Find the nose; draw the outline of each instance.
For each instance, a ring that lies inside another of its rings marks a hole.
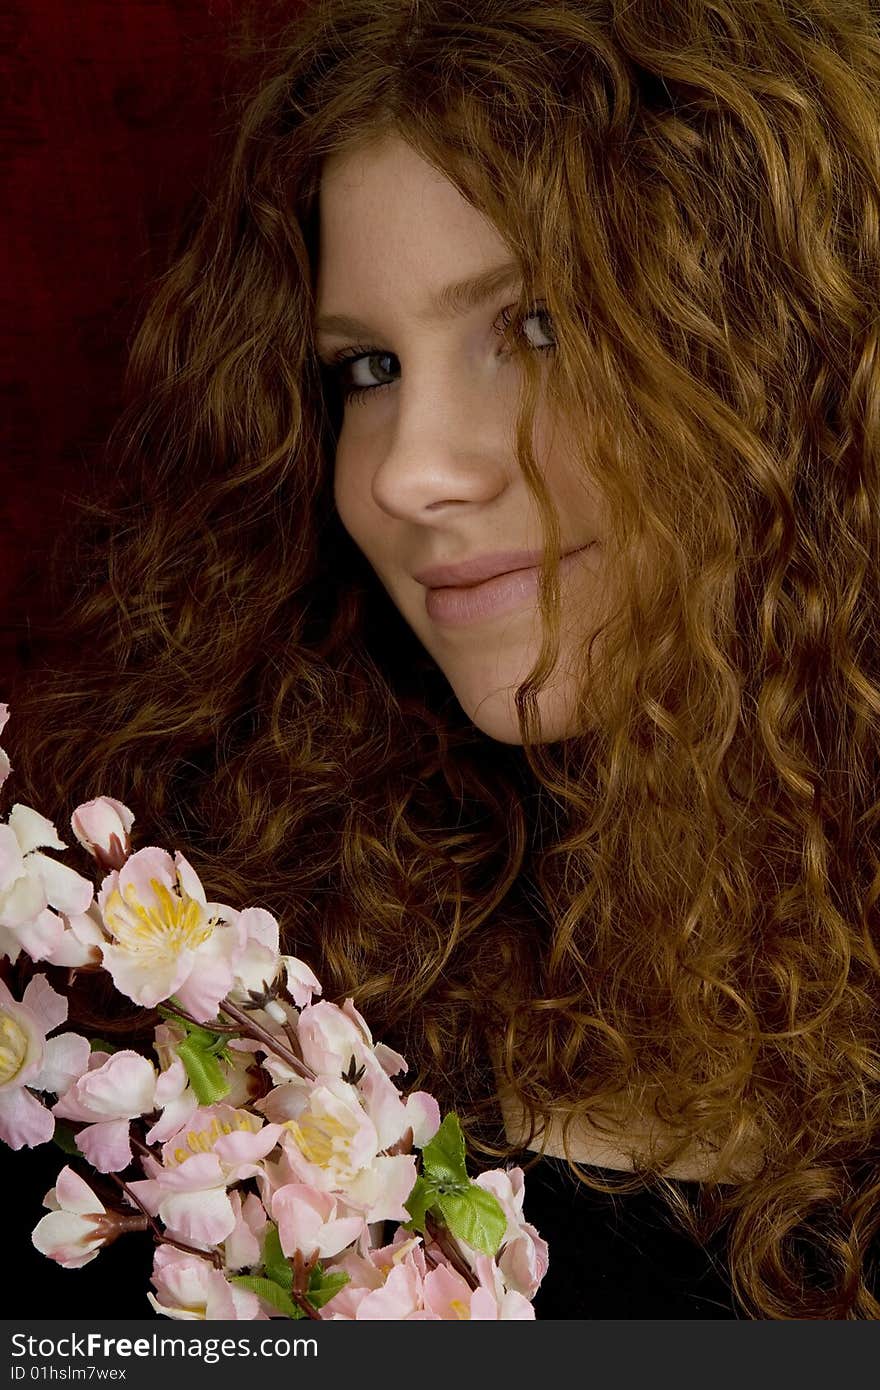
[[[421,374],[413,370],[397,386],[398,407],[387,447],[372,477],[372,494],[377,506],[394,518],[415,520],[446,507],[491,503],[510,482],[510,459],[514,457],[507,409],[497,382],[489,382],[460,365],[443,369],[425,367]]]

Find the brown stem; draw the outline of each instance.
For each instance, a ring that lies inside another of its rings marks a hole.
[[[307,1317],[313,1320],[322,1320],[319,1313],[308,1297],[308,1287],[311,1274],[318,1262],[319,1254],[316,1249],[309,1259],[306,1259],[300,1250],[296,1249],[289,1262],[292,1274],[291,1298]]]
[[[132,1147],[136,1149],[141,1155],[155,1158],[156,1154],[152,1148],[132,1134],[130,1140]]]
[[[111,1212],[112,1220],[106,1223],[106,1227],[109,1239],[114,1239],[123,1234],[136,1231],[147,1231],[150,1218],[144,1215],[136,1215],[117,1211],[114,1207]],[[100,1228],[101,1222],[97,1220],[96,1225]]]
[[[476,1290],[479,1286],[479,1282],[474,1275],[448,1230],[437,1222],[429,1213],[426,1217],[426,1223],[427,1233],[445,1256],[456,1271],[468,1284],[471,1289]]]
[[[320,1314],[314,1306],[304,1294],[299,1294],[291,1289],[291,1299],[306,1315],[309,1319],[316,1320],[322,1320]]]
[[[221,1010],[237,1022],[240,1031],[265,1044],[268,1050],[273,1053],[306,1080],[312,1081],[316,1079],[316,1073],[271,1034],[242,1010],[225,998],[220,1005]]]
[[[119,1186],[126,1196],[143,1214],[154,1237],[159,1243],[168,1244],[186,1253],[190,1253],[210,1261],[215,1268],[223,1269],[223,1262],[219,1252],[200,1249],[185,1242],[176,1240],[161,1231],[151,1214],[137,1196],[124,1181],[115,1172],[108,1175]]]
[[[238,1032],[238,1028],[228,1027],[218,1023],[200,1023],[178,1005],[174,1005],[174,1016],[166,1016],[164,1021],[173,1022],[175,1017],[197,1027],[204,1028],[212,1032],[234,1034]]]

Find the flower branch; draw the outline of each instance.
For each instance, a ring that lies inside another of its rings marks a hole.
[[[98,888],[52,855],[67,848],[51,823],[30,807],[14,805],[0,828],[0,956],[8,957],[15,993],[0,977],[0,1140],[17,1149],[60,1140],[120,1191],[131,1212],[113,1210],[71,1166],[63,1167],[32,1235],[36,1248],[66,1268],[80,1268],[123,1232],[147,1230],[155,1244],[150,1301],[158,1313],[174,1319],[534,1318],[532,1299],[547,1266],[547,1247],[523,1216],[523,1174],[517,1167],[468,1177],[462,1129],[428,1092],[402,1090],[407,1060],[374,1037],[352,999],[330,1003],[309,964],[281,951],[279,922],[264,909],[209,902],[197,873],[182,853],[151,846],[132,851],[133,813],[108,796],[77,806],[70,821],[73,834],[99,873]],[[162,1017],[151,1038],[122,1047],[90,1040],[67,1028],[68,998],[51,985],[41,966],[61,967],[71,993],[81,972],[104,972],[121,998]],[[0,786],[10,769],[0,749]],[[0,730],[9,712],[0,704]]]

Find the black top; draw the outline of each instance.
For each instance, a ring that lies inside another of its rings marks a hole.
[[[677,1223],[660,1193],[649,1191],[616,1195],[593,1192],[571,1174],[564,1159],[545,1156],[525,1174],[524,1216],[549,1244],[549,1266],[533,1302],[538,1319],[729,1319],[746,1317],[735,1301],[727,1278],[723,1237],[716,1237],[706,1248],[695,1243]],[[674,1185],[693,1196],[700,1185],[695,1181],[676,1180]],[[594,1169],[600,1176],[609,1170]]]
[[[615,1196],[593,1192],[571,1176],[563,1159],[544,1157],[526,1174],[524,1213],[549,1244],[549,1268],[533,1303],[539,1319],[663,1319],[734,1318],[738,1316],[724,1273],[723,1250],[705,1251],[678,1229],[660,1194],[647,1192]],[[51,1318],[87,1319],[98,1325],[109,1319],[155,1317],[146,1297],[152,1260],[152,1240],[141,1234],[124,1237],[81,1270],[64,1270],[38,1253],[30,1243],[30,1232],[43,1213],[42,1197],[66,1159],[53,1144],[14,1154],[0,1144],[4,1199],[3,1255],[15,1274],[4,1294],[4,1317],[28,1320]],[[682,1183],[682,1188],[696,1188],[696,1183]]]

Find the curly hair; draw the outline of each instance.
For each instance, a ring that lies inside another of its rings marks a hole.
[[[733,1290],[748,1317],[880,1318],[870,1246],[880,1224],[878,741],[880,725],[880,18],[865,0],[322,0],[301,10],[273,2],[247,14],[231,44],[247,76],[203,187],[143,311],[130,349],[125,402],[60,563],[71,592],[57,626],[70,651],[13,687],[9,736],[19,796],[58,818],[85,797],[111,792],[134,808],[141,837],[186,849],[214,898],[265,905],[281,919],[286,947],[313,963],[332,998],[352,993],[378,1035],[401,1049],[441,1102],[456,1107],[480,1163],[512,1153],[498,1115],[499,1084],[518,1098],[535,1136],[552,1123],[608,1122],[622,1105],[659,1118],[665,1131],[619,1178],[573,1163],[578,1180],[605,1192],[655,1186],[695,1239],[725,1230]],[[578,650],[577,735],[543,743],[535,698],[554,662],[559,637],[558,526],[531,445],[539,370],[524,351],[516,456],[541,513],[549,555],[541,573],[542,653],[516,697],[522,745],[495,743],[472,725],[339,522],[331,492],[337,417],[312,342],[322,161],[390,131],[403,138],[492,221],[523,267],[522,313],[539,278],[558,342],[546,391],[576,426],[577,462],[608,504],[613,598]],[[695,1138],[723,1161],[757,1135],[761,1165],[740,1183],[704,1182],[692,1203],[662,1173]]]

